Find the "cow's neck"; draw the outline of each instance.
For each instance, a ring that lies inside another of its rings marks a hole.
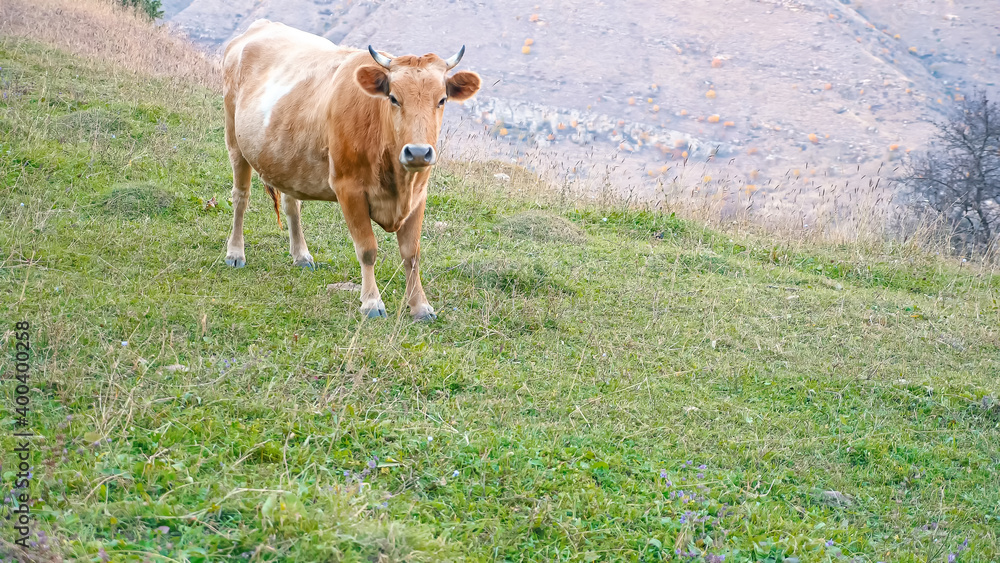
[[[398,163],[397,157],[393,150],[386,150],[378,162],[375,184],[369,193],[370,214],[373,220],[389,232],[397,231],[402,223],[421,202],[426,195],[426,188],[430,175],[429,171],[417,172],[408,171]]]

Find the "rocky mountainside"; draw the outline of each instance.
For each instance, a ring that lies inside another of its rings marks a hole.
[[[482,73],[484,90],[461,111],[451,110],[453,131],[478,130],[502,142],[475,142],[484,136],[466,135],[452,144],[558,162],[564,173],[605,177],[648,194],[698,163],[693,177],[706,184],[724,179],[726,189],[781,191],[792,186],[833,185],[871,173],[882,163],[897,160],[911,150],[925,148],[931,125],[977,88],[1000,94],[1000,3],[945,0],[763,0],[590,2],[506,0],[452,0],[432,5],[398,0],[166,0],[167,19],[201,45],[214,51],[258,17],[281,21],[347,45],[363,47],[369,44],[393,53],[453,52],[464,43],[468,49],[463,67]]]

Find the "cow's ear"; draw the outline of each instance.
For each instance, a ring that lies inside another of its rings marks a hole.
[[[384,69],[374,66],[361,66],[356,72],[356,80],[363,90],[370,95],[375,96],[387,97],[390,91],[389,82],[389,78]]]
[[[481,83],[481,79],[477,73],[469,71],[461,71],[450,77],[447,81],[447,94],[449,99],[460,102],[469,99],[479,91]]]

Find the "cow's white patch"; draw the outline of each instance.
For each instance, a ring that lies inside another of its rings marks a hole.
[[[260,110],[263,115],[263,125],[265,128],[268,126],[273,108],[280,99],[291,91],[295,84],[293,83],[286,83],[268,82],[260,99]]]

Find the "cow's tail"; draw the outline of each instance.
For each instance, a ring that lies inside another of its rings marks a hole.
[[[265,189],[268,194],[271,198],[273,202],[279,228],[279,229],[283,230],[283,226],[281,221],[280,212],[279,200],[280,196],[275,188],[265,183]]]

